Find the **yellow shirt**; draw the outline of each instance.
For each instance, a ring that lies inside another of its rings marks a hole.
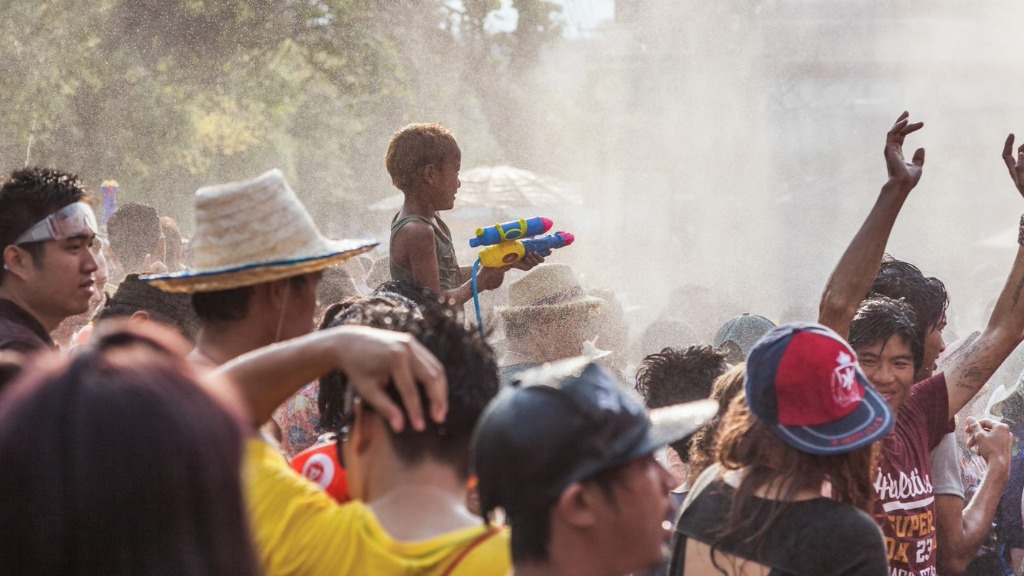
[[[295,474],[280,455],[264,442],[254,439],[248,441],[246,489],[254,536],[266,576],[300,575],[451,576],[505,576],[511,572],[508,530],[495,531],[483,525],[456,531],[427,541],[401,542],[393,540],[380,525],[370,509],[357,500],[340,506],[320,489]]]

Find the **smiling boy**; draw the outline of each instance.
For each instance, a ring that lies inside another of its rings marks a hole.
[[[915,384],[915,373],[929,372],[943,343],[915,326],[918,312],[902,301],[882,296],[864,300],[880,269],[885,246],[900,209],[923,175],[924,149],[918,149],[909,163],[901,152],[905,136],[923,127],[921,123],[910,123],[905,111],[888,133],[884,153],[889,175],[871,212],[841,258],[826,287],[821,301],[819,321],[848,338],[871,385],[883,395],[897,417],[893,433],[881,442],[879,464],[875,479],[876,500],[873,514],[885,537],[891,574],[913,576],[937,574],[937,512],[929,454],[952,428],[952,417],[969,402],[1022,339],[1024,332],[1024,299],[1019,298],[1024,286],[1024,217],[1017,256],[985,330],[945,369]],[[1004,159],[1019,192],[1024,196],[1024,147],[1017,161],[1011,156],[1012,134],[1004,146]],[[969,430],[975,442],[986,432],[974,424]]]

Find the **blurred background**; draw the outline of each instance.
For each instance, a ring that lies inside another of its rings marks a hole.
[[[928,149],[924,176],[898,222],[888,251],[945,280],[953,298],[949,326],[961,335],[980,327],[1013,259],[1019,215],[1024,209],[999,157],[1007,132],[1024,135],[1024,51],[1018,38],[1024,4],[1009,0],[311,0],[1,0],[0,5],[0,167],[5,173],[27,164],[49,165],[78,173],[98,196],[102,180],[119,182],[119,202],[146,202],[179,221],[186,236],[192,232],[191,196],[201,186],[246,178],[279,166],[329,236],[387,238],[397,194],[383,165],[389,135],[411,122],[440,122],[454,131],[463,151],[460,201],[448,215],[465,265],[474,259],[466,241],[474,228],[512,217],[547,216],[578,239],[552,259],[572,264],[593,285],[614,289],[631,304],[628,311],[640,324],[714,296],[716,319],[751,311],[779,321],[813,318],[826,277],[869,210],[886,175],[882,155],[885,132],[904,109],[926,126],[907,140],[907,157],[920,145]]]

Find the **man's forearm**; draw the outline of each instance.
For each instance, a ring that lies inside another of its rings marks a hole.
[[[829,279],[822,296],[819,311],[819,323],[830,327],[844,338],[848,337],[849,327],[858,307],[870,288],[878,272],[891,231],[910,190],[890,181],[884,185],[870,213],[844,253]]]
[[[270,418],[274,410],[303,386],[334,368],[334,360],[330,349],[337,344],[338,334],[346,328],[337,328],[317,332],[257,350],[241,356],[219,368],[216,373],[229,379],[242,398],[253,424],[258,426]]]
[[[441,296],[448,305],[454,308],[459,308],[472,298],[472,281],[469,280],[459,287],[441,292]]]
[[[1007,463],[991,464],[971,502],[964,508],[963,519],[964,547],[970,558],[974,557],[989,534],[998,506],[1001,497],[1009,478],[1009,468]]]
[[[946,369],[946,377],[949,390],[949,405],[951,417],[973,398],[1021,341],[1024,336],[1024,245],[1018,250],[1010,273],[997,301],[986,329],[981,334],[953,364]]]

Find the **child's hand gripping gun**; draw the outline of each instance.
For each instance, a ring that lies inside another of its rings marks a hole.
[[[481,265],[488,268],[500,268],[514,264],[530,253],[536,253],[546,257],[555,249],[570,245],[575,241],[572,233],[562,231],[546,236],[536,236],[549,231],[553,223],[550,219],[542,217],[534,217],[495,225],[490,227],[477,229],[475,238],[470,239],[470,247],[485,246],[474,265],[472,275],[472,286],[478,324],[482,339],[484,336],[477,284],[477,273]]]
[[[527,254],[535,252],[543,256],[550,256],[551,250],[572,244],[575,238],[571,233],[562,231],[547,236],[533,237],[548,231],[552,225],[552,220],[542,217],[536,217],[528,219],[521,219],[476,230],[476,237],[470,240],[470,247],[487,246],[478,256],[483,267],[498,268],[515,264]]]

